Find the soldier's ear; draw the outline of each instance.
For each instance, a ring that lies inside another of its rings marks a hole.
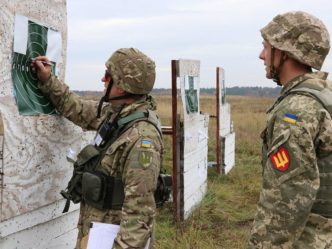
[[[126,94],[126,91],[121,88],[122,87],[114,86],[117,88],[117,92],[120,94]]]
[[[126,91],[121,88],[120,87],[120,92],[123,93],[128,93]]]

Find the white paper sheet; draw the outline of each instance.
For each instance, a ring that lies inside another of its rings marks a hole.
[[[28,21],[29,21],[28,17],[17,14],[15,15],[14,36],[14,49],[13,47],[14,52],[22,54],[26,54],[28,38]],[[49,59],[57,64],[61,61],[62,41],[61,33],[50,28],[48,28],[47,39],[47,46],[46,55]],[[44,25],[35,22],[39,25],[44,26]]]
[[[51,61],[56,62],[56,64],[59,64],[61,55],[62,45],[61,33],[52,29],[49,28],[48,30],[47,37],[47,48],[46,55],[49,59]]]
[[[15,15],[14,34],[14,46],[13,48],[14,52],[26,55],[28,36],[28,18],[24,16],[20,15],[16,14],[18,15]]]
[[[90,228],[88,244],[87,245],[87,249],[111,249],[113,245],[114,241],[115,238],[120,228],[119,225],[110,224],[94,222],[92,224],[92,228]],[[151,239],[149,239],[146,246],[145,245],[145,249],[149,249],[150,240]]]

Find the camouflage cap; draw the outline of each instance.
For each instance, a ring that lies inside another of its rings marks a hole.
[[[269,23],[263,28],[261,30],[262,37],[266,40],[273,46],[278,49],[286,52],[289,56],[302,63],[318,70],[320,70],[330,48],[330,40],[328,31],[324,24],[317,18],[307,13],[299,11],[294,12],[288,12],[282,15],[278,15]]]
[[[152,89],[155,81],[155,65],[154,61],[136,48],[121,48],[114,52],[110,58],[105,63],[107,70],[110,74],[113,80],[113,84],[118,86],[127,92],[134,94],[145,94],[149,93]]]

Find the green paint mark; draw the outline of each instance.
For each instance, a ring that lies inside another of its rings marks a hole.
[[[190,76],[188,76],[189,85],[189,89],[185,91],[186,110],[188,114],[190,113],[194,113],[198,112],[198,100],[197,91],[198,90],[194,89],[194,77]]]

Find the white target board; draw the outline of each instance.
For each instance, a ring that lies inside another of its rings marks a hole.
[[[184,140],[183,171],[183,214],[185,219],[190,215],[195,207],[199,205],[206,193],[207,189],[208,136],[209,114],[200,114],[199,95],[200,90],[199,85],[200,62],[195,60],[178,60],[178,75],[180,79],[181,95],[184,111]]]
[[[224,69],[218,67],[219,73],[219,81],[220,85],[219,90],[219,97],[220,101],[219,106],[220,113],[219,114],[219,130],[221,154],[221,164],[223,168],[223,173],[227,174],[231,170],[235,164],[235,133],[233,130],[233,124],[231,118],[231,107],[229,103],[227,103],[226,98],[225,74]]]
[[[31,68],[31,63],[34,58],[40,55],[46,55],[52,63],[53,71],[56,75],[59,69],[58,66],[61,60],[61,45],[62,43],[61,32],[55,30],[37,21],[31,20],[27,17],[16,13],[14,24],[14,41],[12,57],[12,78],[14,86],[14,94],[20,115],[56,114],[56,110],[51,103],[40,91],[37,86],[38,79],[36,73]]]
[[[3,131],[0,135],[0,201],[0,248],[12,249],[31,248],[37,249],[58,248],[66,249],[74,247],[77,233],[76,226],[78,215],[78,206],[72,205],[69,213],[63,216],[62,211],[65,203],[60,194],[61,190],[65,188],[72,173],[72,165],[66,161],[66,153],[70,148],[77,151],[92,139],[92,134],[85,133],[79,128],[58,115],[51,115],[54,111],[41,111],[41,106],[46,106],[47,102],[40,100],[33,81],[35,77],[29,67],[29,59],[43,53],[47,54],[51,59],[59,78],[63,80],[65,71],[67,30],[66,23],[66,0],[49,1],[39,0],[2,0],[0,11],[0,32],[1,36],[0,51],[0,112],[2,119]],[[35,44],[34,32],[36,28],[43,34],[39,44]],[[21,111],[20,106],[28,98],[30,103],[22,105],[30,108],[29,112]],[[19,78],[18,85],[14,84],[15,78]]]

